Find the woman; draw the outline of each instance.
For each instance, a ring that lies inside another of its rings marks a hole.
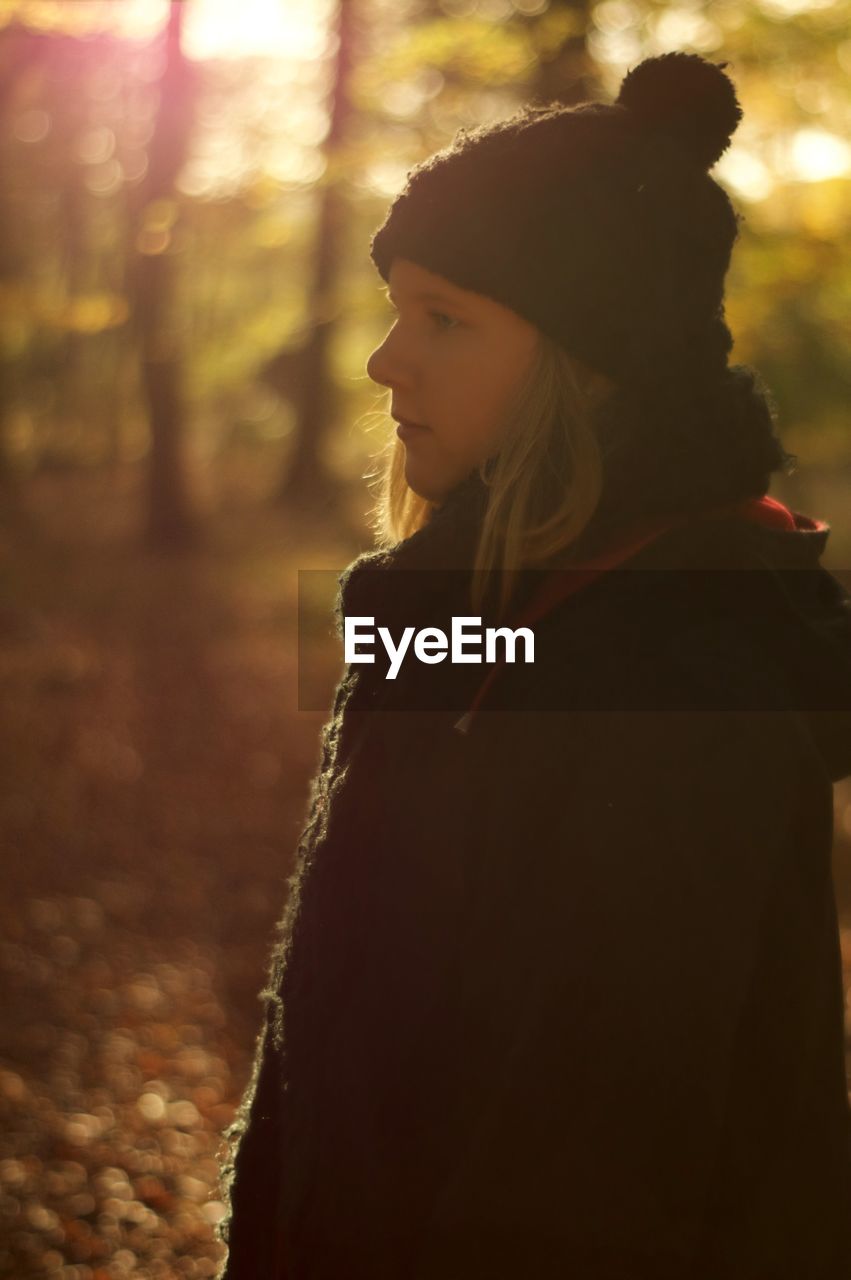
[[[388,653],[350,662],[336,693],[265,992],[267,1014],[222,1174],[229,1200],[223,1280],[454,1280],[567,1277],[589,1280],[838,1280],[851,1274],[851,1126],[843,1054],[843,996],[831,862],[832,782],[851,773],[851,598],[819,562],[830,529],[765,496],[771,474],[789,464],[755,374],[726,364],[732,341],[723,319],[723,283],[738,223],[724,191],[707,175],[742,115],[727,75],[698,56],[675,53],[647,60],[626,76],[615,104],[525,109],[504,123],[468,133],[413,172],[371,245],[399,315],[367,369],[390,392],[399,434],[384,460],[378,549],[360,556],[340,577],[339,624],[368,620],[393,640],[469,617],[534,632],[534,662],[406,659],[391,680]]]

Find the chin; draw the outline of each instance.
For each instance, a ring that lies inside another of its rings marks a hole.
[[[420,497],[433,503],[441,503],[457,482],[440,481],[417,473],[415,469],[406,469],[406,481],[410,489]]]

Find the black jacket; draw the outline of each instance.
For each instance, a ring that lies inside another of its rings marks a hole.
[[[833,782],[851,773],[851,598],[819,562],[829,528],[798,514],[791,529],[767,527],[739,514],[675,527],[563,601],[535,626],[535,664],[504,666],[465,735],[455,728],[485,675],[484,667],[406,662],[396,681],[384,680],[385,664],[349,666],[337,690],[264,994],[268,1010],[222,1176],[231,1206],[221,1230],[230,1247],[221,1280],[565,1280],[846,1280],[851,1274],[851,1120],[844,1060],[842,975],[831,863]],[[364,554],[341,577],[340,615],[372,615],[394,632],[470,614],[465,571],[485,501],[477,478],[460,486],[425,528],[390,552]],[[533,598],[541,579],[526,575],[517,602]]]

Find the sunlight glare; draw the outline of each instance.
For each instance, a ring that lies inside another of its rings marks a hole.
[[[327,0],[229,0],[187,0],[183,38],[183,46],[188,56],[196,60],[261,56],[285,56],[294,60],[320,58],[326,50],[331,5]]]
[[[771,18],[784,20],[812,10],[819,10],[832,7],[836,0],[758,0],[758,6]]]
[[[735,146],[722,157],[715,168],[714,175],[734,189],[738,195],[750,201],[756,202],[767,198],[775,188],[775,181],[772,173],[760,157],[744,147],[740,145]]]
[[[845,176],[851,168],[851,146],[842,138],[826,130],[815,128],[807,128],[796,131],[791,148],[791,165],[794,176],[799,180],[812,182]]]
[[[105,31],[122,38],[146,40],[157,34],[167,19],[168,11],[168,0],[124,0],[119,6],[110,0],[88,0],[71,4],[66,0],[29,0],[25,5],[19,0],[0,0],[0,29],[16,20],[24,22],[28,28],[49,33],[55,31],[78,37],[92,36]]]

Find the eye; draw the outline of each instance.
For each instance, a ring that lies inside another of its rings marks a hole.
[[[442,330],[450,330],[459,326],[461,322],[455,318],[443,313],[436,311],[428,311],[426,314],[437,323],[438,328]],[[400,312],[398,307],[385,294],[385,301],[389,310],[396,321],[400,318]]]
[[[459,322],[453,318],[443,313],[432,311],[428,313],[431,318],[438,322],[443,321],[447,321],[447,325],[439,324],[439,328],[454,328]]]

